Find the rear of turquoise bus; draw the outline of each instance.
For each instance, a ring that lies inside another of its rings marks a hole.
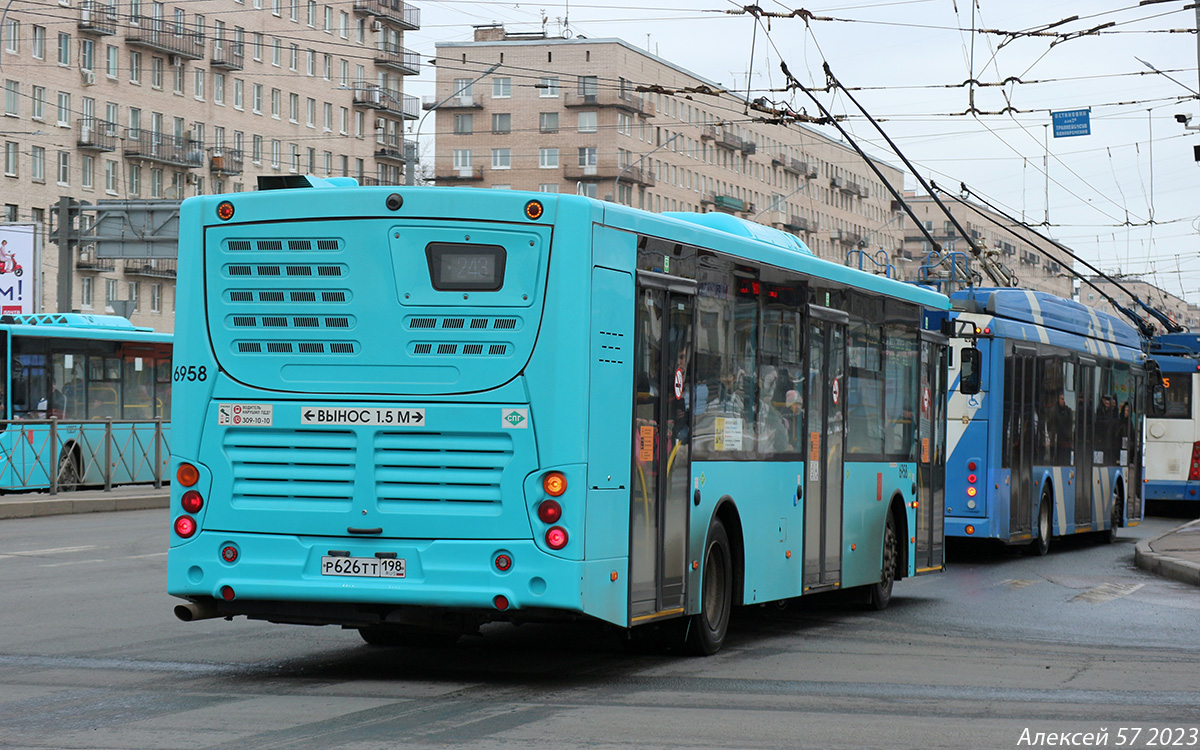
[[[625,622],[624,558],[584,560],[588,337],[579,333],[589,315],[590,234],[597,203],[577,198],[451,188],[358,188],[314,180],[320,186],[190,198],[182,208],[176,336],[169,593],[186,601],[175,609],[181,620],[223,616],[359,628],[370,642],[412,632],[461,632],[516,612]],[[626,527],[598,528],[601,532],[624,535]]]

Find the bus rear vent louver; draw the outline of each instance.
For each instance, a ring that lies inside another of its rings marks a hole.
[[[422,342],[413,344],[412,351],[413,355],[429,355],[436,356],[443,355],[490,356],[504,356],[510,353],[510,349],[508,343],[491,343]]]
[[[228,301],[232,303],[253,303],[257,302],[270,303],[344,303],[349,301],[350,297],[349,292],[344,290],[232,290],[228,292]]]
[[[349,329],[354,327],[356,321],[349,316],[313,315],[297,315],[293,316],[279,315],[235,315],[230,318],[230,325],[234,328],[281,328],[314,329],[326,328],[339,329]]]
[[[277,238],[273,239],[232,239],[227,241],[226,249],[231,252],[309,252],[313,251],[330,252],[340,251],[342,247],[340,240],[329,238],[320,239],[308,238],[302,238],[290,239]]]
[[[412,317],[408,319],[408,329],[415,330],[444,329],[449,330],[503,330],[510,331],[519,329],[520,320],[516,318],[460,317],[462,316],[436,317]]]
[[[234,352],[240,354],[355,354],[358,350],[357,342],[285,341],[239,341],[234,343]]]
[[[345,267],[340,265],[324,264],[229,264],[225,266],[226,276],[233,278],[297,278],[320,277],[343,277],[347,275]]]

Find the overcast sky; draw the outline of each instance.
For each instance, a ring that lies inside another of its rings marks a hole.
[[[1039,0],[863,0],[800,6],[763,3],[762,11],[784,15],[801,6],[818,18],[762,18],[727,13],[743,6],[717,0],[548,4],[419,0],[422,30],[406,34],[405,45],[431,60],[437,42],[471,40],[473,24],[503,23],[511,31],[560,33],[565,25],[574,36],[620,39],[751,98],[765,97],[815,115],[817,109],[802,92],[786,92],[780,61],[806,86],[824,87],[823,62],[882,125],[923,177],[955,190],[961,182],[1009,212],[1039,224],[1046,220],[1049,193],[1049,227],[1042,230],[1106,271],[1137,275],[1200,305],[1200,167],[1192,157],[1200,135],[1177,121],[1176,114],[1188,114],[1199,129],[1196,11],[1180,0],[1138,6],[1138,0],[1043,1]],[[900,167],[900,161],[844,95],[817,94],[833,114],[850,116],[845,125],[871,154]],[[1091,136],[1046,139],[1051,111],[1090,108]],[[432,68],[405,83],[407,94],[433,96]],[[986,114],[970,115],[972,91],[962,83],[972,78],[986,85],[974,89],[974,108]],[[422,141],[435,129],[431,116],[422,128]],[[1047,29],[1055,36],[1026,34]]]

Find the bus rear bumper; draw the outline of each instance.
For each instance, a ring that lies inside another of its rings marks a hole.
[[[540,550],[532,540],[416,540],[301,537],[203,531],[191,542],[171,548],[168,559],[168,594],[217,607],[217,616],[243,615],[272,621],[357,626],[379,622],[403,622],[422,611],[454,611],[485,619],[506,619],[523,611],[551,612],[566,616],[589,615],[612,621],[624,621],[623,604],[627,590],[625,558],[587,562],[559,558]],[[332,575],[328,560],[347,559],[367,562],[388,560],[404,562],[404,576]],[[227,562],[229,547],[237,551],[234,563]],[[585,600],[591,600],[598,612],[585,611]],[[507,570],[496,562],[502,556],[507,558]],[[620,612],[611,610],[620,601]]]
[[[947,517],[945,519],[945,537],[960,537],[970,539],[982,539],[993,538],[989,520],[985,518]],[[971,531],[967,532],[969,526]]]
[[[1143,500],[1200,501],[1200,481],[1178,481],[1152,480],[1144,483],[1143,488]]]

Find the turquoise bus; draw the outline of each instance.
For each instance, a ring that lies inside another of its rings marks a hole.
[[[109,487],[114,484],[161,483],[168,479],[172,336],[134,325],[121,316],[67,313],[0,316],[0,389],[0,492],[35,490],[71,490],[84,486]]]
[[[949,410],[949,461],[947,465],[946,537],[1000,541],[1045,556],[1053,538],[1093,532],[1112,542],[1122,526],[1138,526],[1143,516],[1143,429],[1147,400],[1146,354],[1138,331],[1118,318],[1048,293],[1008,288],[957,291],[951,297],[957,316]]]
[[[945,296],[818,259],[792,235],[721,214],[653,214],[577,196],[480,189],[352,186],[342,179],[304,178],[300,187],[188,199],[182,206],[175,390],[169,593],[186,601],[175,608],[181,620],[221,616],[356,628],[370,644],[404,644],[459,635],[489,621],[591,618],[641,633],[650,628],[707,655],[722,647],[733,606],[778,601],[821,591],[855,588],[875,607],[887,606],[896,579],[942,569]]]

